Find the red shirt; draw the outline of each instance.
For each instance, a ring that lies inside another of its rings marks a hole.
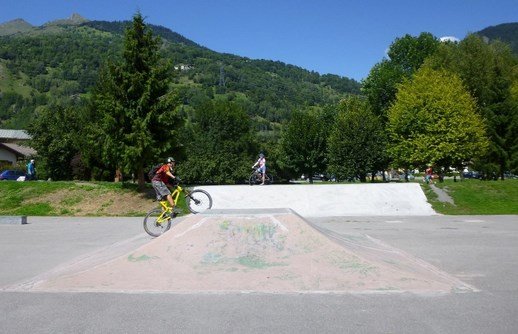
[[[168,164],[164,164],[158,169],[154,177],[153,176],[153,181],[161,181],[167,184],[169,177],[166,172],[170,172],[170,169]]]

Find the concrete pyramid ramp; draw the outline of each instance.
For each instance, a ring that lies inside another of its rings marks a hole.
[[[376,184],[302,184],[256,186],[243,185],[221,186],[206,186],[201,188],[207,190],[213,198],[213,209],[248,209],[271,208],[290,208],[304,217],[355,216],[384,216],[397,215],[401,216],[430,215],[436,214],[432,208],[418,183],[380,183]]]
[[[238,292],[289,293],[312,293],[333,292],[338,293],[397,292],[408,291],[416,293],[446,293],[460,291],[474,291],[471,287],[426,263],[364,235],[348,236],[326,236],[290,210],[284,209],[260,213],[240,210],[228,211],[215,211],[208,214],[190,216],[176,225],[164,235],[125,255],[91,267],[81,268],[72,265],[70,271],[62,270],[56,275],[49,275],[18,286],[17,290],[46,291],[135,292],[215,293]]]

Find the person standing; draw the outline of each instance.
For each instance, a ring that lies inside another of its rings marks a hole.
[[[34,159],[31,159],[29,163],[27,165],[27,173],[26,180],[36,180],[36,176],[35,163]]]

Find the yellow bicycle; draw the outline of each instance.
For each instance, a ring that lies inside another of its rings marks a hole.
[[[167,200],[168,199],[163,199],[159,201],[160,207],[150,210],[145,217],[143,222],[144,230],[151,236],[157,237],[169,230],[172,224],[172,220],[176,217],[176,213],[175,213]],[[194,214],[204,212],[212,207],[212,199],[209,193],[201,189],[197,189],[190,191],[177,184],[175,189],[171,194],[176,208],[180,194],[184,194],[188,210]]]

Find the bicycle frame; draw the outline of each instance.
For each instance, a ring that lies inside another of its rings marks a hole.
[[[172,208],[167,200],[162,200],[160,201],[159,202],[161,207],[161,211],[162,211],[160,215],[156,220],[157,223],[161,224],[167,221],[170,217],[171,211],[172,213]]]
[[[180,194],[180,193],[184,191],[184,189],[179,185],[177,185],[176,188],[171,195],[175,204],[176,205],[177,205]]]
[[[177,184],[175,189],[171,194],[172,198],[175,205],[176,206],[181,193],[185,191],[186,193],[186,190],[179,185],[178,186]],[[162,211],[166,211],[171,212],[172,210],[170,209],[172,209],[167,200],[161,200],[160,203]]]

